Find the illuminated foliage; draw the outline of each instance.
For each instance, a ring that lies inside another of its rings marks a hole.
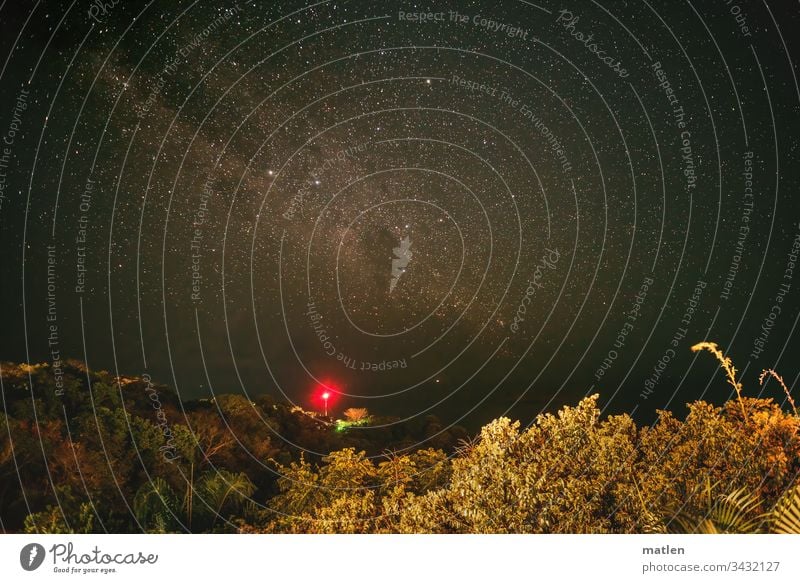
[[[384,460],[376,462],[350,447],[325,457],[321,466],[315,467],[303,460],[278,469],[282,476],[278,482],[281,492],[269,502],[276,517],[268,529],[286,532],[307,532],[322,533],[345,532],[351,533],[394,532],[398,531],[400,512],[410,496],[446,482],[448,461],[443,452],[430,449],[422,450],[406,455],[387,455]]]
[[[355,423],[362,422],[367,420],[369,416],[367,408],[347,408],[343,413],[346,419],[350,422]]]
[[[0,414],[0,511],[4,529],[31,533],[130,532],[446,533],[800,532],[800,419],[789,397],[790,413],[771,400],[744,397],[732,362],[712,343],[701,343],[699,350],[708,350],[720,358],[729,383],[740,388],[735,399],[718,406],[700,400],[689,404],[684,418],[663,410],[654,425],[639,428],[628,415],[601,417],[596,394],[554,414],[539,415],[529,426],[503,418],[490,422],[472,439],[463,430],[447,429],[433,416],[416,419],[413,424],[398,427],[377,418],[367,431],[342,431],[301,408],[260,398],[253,402],[237,394],[183,403],[165,386],[148,391],[142,379],[112,377],[109,373],[90,371],[75,361],[64,367],[63,395],[55,396],[48,366],[3,364],[5,408]],[[348,428],[371,420],[365,410],[349,410],[341,422]],[[759,380],[775,379],[790,398],[790,390],[774,371],[765,370]],[[158,393],[158,417],[150,394]],[[323,456],[301,451],[331,452]]]
[[[641,430],[638,471],[643,491],[650,506],[654,508],[682,508],[690,514],[697,514],[707,506],[704,494],[707,482],[725,484],[724,496],[739,488],[756,493],[763,501],[761,511],[773,503],[791,484],[791,480],[800,470],[800,418],[781,411],[771,400],[744,398],[742,404],[730,401],[720,408],[701,401],[689,404],[689,413],[682,423],[669,412],[661,412],[656,426]],[[748,421],[743,420],[740,405],[744,405],[750,413]]]
[[[629,416],[612,417],[601,423],[595,396],[583,400],[576,408],[566,408],[557,414],[540,416],[532,427],[520,432],[519,424],[504,418],[495,421],[483,428],[478,443],[469,449],[466,455],[453,461],[453,474],[447,486],[430,492],[414,500],[405,510],[403,526],[406,532],[527,533],[540,532],[603,532],[633,530],[636,523],[638,500],[631,495],[633,488],[636,428]]]

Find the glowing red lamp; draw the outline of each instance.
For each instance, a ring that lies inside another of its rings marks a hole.
[[[335,406],[337,402],[339,394],[339,390],[336,384],[324,380],[318,383],[312,392],[311,399],[315,409],[319,411],[321,408],[324,412],[324,416],[327,417],[329,413],[330,406]]]
[[[323,392],[321,396],[323,400],[324,404],[324,414],[327,418],[328,414],[328,401],[330,397],[330,392],[326,391],[324,392]]]

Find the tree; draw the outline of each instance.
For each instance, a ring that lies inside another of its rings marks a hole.
[[[220,470],[206,472],[195,482],[191,476],[186,480],[182,500],[164,479],[156,478],[140,487],[134,499],[134,512],[139,525],[147,532],[159,533],[181,531],[202,532],[231,527],[231,520],[239,514],[256,489],[245,474]]]
[[[349,422],[353,423],[357,423],[362,422],[367,420],[369,416],[367,408],[347,408],[343,413],[345,417]]]
[[[134,497],[133,508],[137,522],[146,533],[165,533],[185,530],[181,521],[181,508],[179,500],[170,486],[163,478],[158,477],[141,486]]]

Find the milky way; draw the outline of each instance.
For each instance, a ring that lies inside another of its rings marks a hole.
[[[269,393],[311,408],[314,388],[323,383],[340,392],[338,406],[363,407],[400,418],[434,413],[449,423],[482,423],[503,413],[529,422],[537,413],[597,392],[608,411],[629,411],[650,420],[654,410],[700,397],[722,401],[729,393],[713,362],[688,350],[698,340],[715,340],[734,358],[754,393],[761,368],[774,367],[794,381],[798,287],[794,262],[800,245],[797,207],[798,163],[797,7],[713,2],[541,3],[511,1],[450,3],[354,2],[283,3],[84,2],[3,8],[2,147],[3,359],[51,363],[70,356],[121,374],[148,374],[190,398],[225,392]],[[781,389],[768,385],[762,394],[782,398]]]

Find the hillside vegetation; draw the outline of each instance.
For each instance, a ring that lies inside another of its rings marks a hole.
[[[663,410],[652,427],[638,427],[628,415],[601,417],[596,394],[554,414],[541,414],[527,426],[505,418],[493,420],[471,439],[461,427],[446,428],[433,416],[402,423],[370,416],[365,409],[350,409],[343,420],[332,420],[264,396],[251,401],[240,395],[220,395],[214,399],[182,402],[167,387],[154,385],[149,378],[117,378],[104,371],[89,371],[77,360],[65,363],[59,388],[50,366],[2,363],[3,394],[0,435],[0,515],[4,532],[74,532],[509,533],[756,532],[800,532],[800,493],[795,482],[800,470],[800,421],[787,388],[789,412],[769,399],[749,398],[735,378],[736,370],[712,343],[694,347],[716,353],[736,397],[718,407],[702,401],[691,402],[684,417]],[[760,380],[784,383],[774,371],[765,371]]]

